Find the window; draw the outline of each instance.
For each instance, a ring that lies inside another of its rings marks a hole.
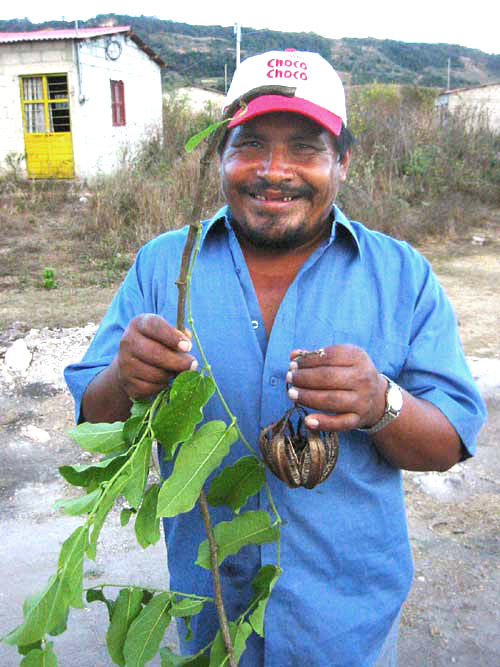
[[[118,81],[110,80],[111,92],[112,118],[112,126],[123,126],[126,124],[125,109],[124,84],[121,80]]]
[[[64,73],[63,75],[52,75],[29,77],[22,77],[22,96],[24,115],[25,129],[27,133],[42,133],[71,132],[68,85],[67,77]]]

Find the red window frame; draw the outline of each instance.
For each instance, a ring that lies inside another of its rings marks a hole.
[[[124,126],[126,123],[125,107],[124,84],[122,80],[110,80],[112,116],[112,126]]]

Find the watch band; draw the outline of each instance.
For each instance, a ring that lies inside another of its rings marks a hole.
[[[381,430],[399,416],[403,403],[403,396],[401,388],[389,378],[385,374],[380,374],[388,381],[388,386],[386,392],[386,404],[384,414],[379,421],[370,427],[357,429],[366,433],[375,433]]]

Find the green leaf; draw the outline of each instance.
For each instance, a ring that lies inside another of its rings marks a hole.
[[[144,417],[144,416],[151,406],[151,403],[148,401],[140,401],[134,400],[131,407],[130,413],[131,417]]]
[[[64,601],[68,600],[70,606],[77,608],[83,608],[82,595],[83,597],[83,569],[85,549],[88,538],[89,527],[85,525],[76,529],[65,541],[62,546],[58,562],[58,572],[62,575],[61,588]]]
[[[190,617],[198,614],[202,611],[204,604],[202,601],[191,598],[185,598],[173,603],[170,612],[173,617]]]
[[[54,628],[64,622],[67,612],[67,604],[65,608],[54,608],[54,601],[57,596],[60,584],[60,575],[51,577],[43,591],[26,600],[24,606],[24,621],[3,639],[7,644],[24,646],[38,641],[42,639],[50,628]]]
[[[209,401],[215,390],[215,385],[211,379],[203,376],[195,371],[185,371],[177,376],[171,388],[169,401],[162,404],[156,413],[153,423],[153,429],[155,436],[163,446],[166,458],[173,458],[176,447],[179,443],[188,440],[192,435],[196,426],[203,418],[202,408]]]
[[[121,467],[125,464],[128,459],[128,455],[121,455],[110,458],[107,458],[98,463],[83,465],[73,465],[63,466],[58,469],[60,473],[68,483],[74,486],[86,487],[90,491],[94,490],[103,482],[107,481],[112,478]]]
[[[124,508],[120,513],[120,523],[121,527],[125,527],[129,522],[132,515],[136,513],[135,509],[131,508]]]
[[[266,607],[270,596],[273,589],[282,572],[281,569],[273,565],[266,565],[261,568],[252,582],[254,593],[252,602],[258,601],[257,607],[249,617],[249,621],[254,631],[260,636],[264,637],[264,619]]]
[[[230,122],[231,118],[229,118],[212,124],[203,130],[189,138],[185,146],[185,150],[187,153],[191,152],[206,138],[216,130],[222,125]]]
[[[141,611],[143,594],[142,589],[134,588],[127,588],[120,590],[112,610],[111,621],[106,634],[106,641],[109,653],[114,663],[120,665],[125,665],[125,659],[123,650],[128,631],[132,623]]]
[[[57,667],[58,663],[57,658],[53,651],[53,642],[48,642],[43,649],[39,648],[30,651],[20,663],[20,667]]]
[[[134,443],[140,431],[143,424],[144,420],[142,416],[137,415],[129,418],[124,424],[123,433],[123,438],[127,445],[130,446]]]
[[[259,492],[266,478],[265,468],[257,458],[251,456],[240,458],[235,464],[224,469],[218,477],[214,479],[207,494],[207,500],[213,506],[228,505],[236,514],[245,505],[249,498]]]
[[[86,602],[91,603],[97,601],[105,603],[108,611],[109,621],[111,618],[115,602],[114,600],[105,597],[102,589],[88,589],[86,593]]]
[[[239,625],[233,622],[229,622],[229,628],[230,636],[232,641],[233,649],[233,654],[237,665],[246,647],[246,643],[252,632],[252,628],[248,623],[244,622]],[[210,660],[209,667],[220,667],[223,663],[226,664],[227,656],[220,629],[216,636],[210,652]]]
[[[135,509],[139,506],[142,500],[145,486],[147,481],[152,450],[152,440],[149,438],[144,438],[130,457],[130,465],[128,469],[129,480],[123,491],[123,494],[131,507]]]
[[[22,655],[27,655],[31,651],[35,649],[42,649],[42,641],[40,640],[24,646],[18,646],[17,648],[18,652]],[[1,637],[0,641],[2,641]]]
[[[124,654],[127,667],[142,667],[155,656],[159,649],[160,643],[171,620],[169,610],[171,603],[171,594],[167,592],[155,595],[149,603],[145,606],[137,617],[132,623],[128,632],[124,647]]]
[[[206,656],[179,656],[173,653],[170,648],[166,647],[160,649],[161,663],[161,667],[209,667],[209,658]]]
[[[199,496],[201,490],[207,478],[220,464],[229,451],[230,445],[237,440],[237,430],[233,427],[227,428],[223,421],[213,421],[205,424],[182,446],[177,457],[172,474],[163,484],[158,497],[158,505],[157,514],[161,517],[172,517],[184,512],[190,511],[194,506]]]
[[[69,430],[68,434],[82,449],[96,453],[107,454],[124,446],[125,442],[123,436],[123,422],[105,423],[94,423],[84,422]]]
[[[80,515],[91,512],[102,493],[102,489],[99,488],[86,495],[75,498],[67,499],[62,499],[55,502],[53,506],[53,510],[61,510],[66,514],[72,516]]]
[[[151,545],[155,544],[161,538],[160,520],[157,516],[157,502],[161,484],[157,483],[152,485],[145,493],[142,504],[138,511],[136,518],[134,527],[137,540],[139,544],[142,548],[146,548]]]
[[[92,533],[86,549],[86,554],[90,559],[95,560],[96,556],[96,547],[100,531],[112,506],[120,495],[128,481],[129,477],[125,471],[124,474],[119,475],[114,481],[106,484],[101,497],[99,501],[99,505],[94,517],[92,527]]]
[[[228,522],[219,522],[214,529],[214,535],[218,549],[218,565],[222,563],[227,556],[235,554],[243,547],[252,544],[260,544],[277,541],[279,537],[279,527],[271,525],[271,516],[263,510],[245,512]],[[208,540],[204,540],[200,545],[197,559],[195,564],[209,571],[211,563]]]

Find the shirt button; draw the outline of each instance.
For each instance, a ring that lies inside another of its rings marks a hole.
[[[259,325],[259,322],[256,320],[252,320],[251,323],[254,330],[258,329]]]
[[[271,376],[270,381],[271,386],[275,387],[277,385],[278,381],[276,377],[275,376]]]

